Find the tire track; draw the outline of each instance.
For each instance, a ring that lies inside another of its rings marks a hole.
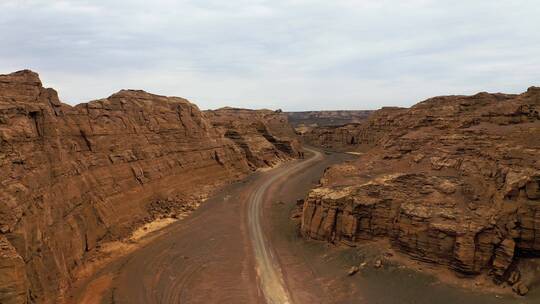
[[[264,235],[261,223],[261,219],[263,216],[264,198],[269,187],[278,180],[294,173],[322,159],[322,154],[318,151],[307,148],[305,149],[313,153],[312,157],[289,168],[273,176],[257,187],[250,197],[248,208],[248,229],[254,252],[256,265],[256,271],[259,279],[259,283],[268,304],[291,304],[292,300],[283,278],[281,268],[269,244]]]

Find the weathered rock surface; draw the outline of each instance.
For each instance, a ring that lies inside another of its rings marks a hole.
[[[291,124],[295,128],[302,126],[312,127],[337,126],[358,123],[365,121],[373,111],[369,110],[337,110],[335,111],[310,111],[288,112],[286,114]]]
[[[373,147],[381,137],[383,135],[394,127],[394,117],[396,117],[402,112],[406,110],[402,108],[392,108],[388,107],[377,111],[371,112],[363,119],[358,119],[357,122],[353,122],[342,125],[327,125],[307,127],[303,126],[297,127],[296,130],[306,143],[328,149],[339,151],[364,151]]]
[[[374,145],[355,162],[332,167],[326,171],[320,186],[310,192],[304,203],[301,230],[305,236],[320,240],[337,241],[342,239],[357,242],[363,239],[389,238],[395,247],[413,258],[446,266],[460,273],[468,274],[491,273],[498,282],[509,278],[512,266],[523,255],[540,254],[540,201],[539,196],[540,174],[540,88],[533,87],[521,95],[513,95],[481,93],[473,96],[453,96],[432,98],[407,109],[393,110],[389,113],[374,113],[361,129],[368,133],[371,127],[375,132],[367,142]],[[518,288],[518,293],[524,293],[526,288]]]
[[[11,244],[4,235],[0,234],[0,300],[4,303],[25,303],[28,298],[27,290],[29,289],[26,273],[25,262],[14,247]]]
[[[254,110],[231,108],[220,108],[222,109],[204,111],[205,116],[226,138],[230,139],[238,145],[243,151],[249,163],[252,168],[271,166],[281,160],[302,155],[302,150],[293,128],[289,124],[287,116],[282,111],[261,110]]]
[[[55,90],[43,88],[38,75],[30,71],[22,71],[0,77],[0,303],[55,303],[57,297],[68,287],[84,257],[102,241],[125,237],[137,227],[161,214],[172,216],[183,208],[190,208],[193,199],[207,194],[216,187],[243,177],[251,171],[248,161],[243,148],[223,136],[204,116],[195,105],[181,98],[159,96],[140,91],[121,91],[107,98],[72,107],[60,102]]]

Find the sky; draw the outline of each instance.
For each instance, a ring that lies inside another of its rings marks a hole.
[[[27,68],[38,72],[45,86],[56,88],[63,102],[73,104],[106,97],[122,89],[142,89],[155,94],[186,97],[203,109],[231,106],[237,107],[282,109],[288,111],[310,110],[375,109],[385,106],[409,106],[432,96],[476,93],[481,91],[519,93],[534,85],[540,86],[540,6],[537,0],[488,1],[394,0],[353,1],[349,0],[227,0],[0,0],[0,75]]]

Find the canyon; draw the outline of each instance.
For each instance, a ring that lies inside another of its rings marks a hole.
[[[540,246],[540,87],[531,87],[522,94],[481,93],[471,96],[445,96],[428,99],[408,108],[386,107],[376,111],[331,111],[285,112],[281,110],[226,108],[203,111],[185,98],[160,96],[139,90],[122,90],[106,98],[72,106],[61,102],[55,90],[44,87],[37,73],[26,70],[0,76],[0,303],[137,303],[172,302],[215,303],[226,299],[232,303],[339,303],[327,293],[336,290],[360,302],[351,280],[334,289],[339,280],[358,278],[363,264],[332,274],[336,267],[326,257],[346,247],[362,255],[361,249],[383,243],[400,256],[449,271],[462,278],[485,277],[524,296],[540,282],[539,263]],[[171,224],[154,234],[144,246],[84,276],[80,275],[108,243],[130,240],[149,224],[171,219]],[[385,258],[377,258],[372,269],[384,273]],[[320,251],[323,262],[308,258]],[[282,211],[279,219],[273,218],[276,208]]]
[[[473,96],[446,96],[429,99],[408,108],[386,108],[375,112],[364,122],[337,127],[322,127],[304,135],[308,142],[345,151],[358,151],[358,160],[333,166],[326,171],[318,186],[311,190],[304,201],[301,219],[301,230],[304,237],[336,243],[362,243],[369,240],[388,239],[393,248],[414,259],[447,267],[461,275],[474,276],[482,274],[489,275],[496,283],[508,283],[518,295],[527,293],[528,286],[534,279],[526,263],[528,258],[540,255],[540,88],[532,87],[520,95],[479,93]]]
[[[127,237],[138,227],[159,218],[176,217],[195,202],[200,202],[217,189],[245,177],[258,168],[272,166],[281,161],[298,157],[302,152],[284,113],[269,111],[248,111],[233,109],[203,112],[184,98],[159,96],[142,91],[123,90],[107,98],[72,106],[60,102],[56,91],[43,87],[38,75],[32,71],[24,70],[0,77],[0,303],[56,303],[77,277],[77,271],[89,255],[104,243]]]

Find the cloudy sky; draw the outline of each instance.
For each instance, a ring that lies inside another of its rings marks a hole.
[[[187,97],[204,109],[224,106],[282,108],[286,110],[348,109],[374,109],[386,105],[408,106],[431,96],[451,94],[470,94],[480,91],[518,93],[533,85],[540,85],[540,6],[537,1],[456,0],[452,1],[431,0],[330,0],[151,0],[0,0],[0,74],[27,68],[38,71],[45,85],[57,89],[63,102],[74,104],[107,96],[123,88],[143,89],[158,94]]]

